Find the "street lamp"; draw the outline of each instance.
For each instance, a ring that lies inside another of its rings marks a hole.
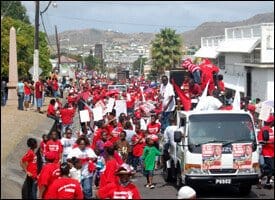
[[[142,53],[140,56],[140,77],[142,73]]]

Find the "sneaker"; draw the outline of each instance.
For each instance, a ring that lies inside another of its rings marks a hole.
[[[262,187],[265,189],[272,189],[272,185],[269,183],[266,184]]]
[[[150,189],[154,189],[156,187],[153,185],[154,184],[150,185]]]
[[[151,185],[148,184],[144,185],[146,188],[149,188],[150,186]]]

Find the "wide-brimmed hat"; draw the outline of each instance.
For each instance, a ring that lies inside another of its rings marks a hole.
[[[134,169],[129,165],[125,163],[123,163],[117,170],[115,173],[115,175],[121,175],[125,174],[130,175],[134,175],[136,173]]]

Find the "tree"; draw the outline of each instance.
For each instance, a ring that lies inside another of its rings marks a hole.
[[[34,27],[22,21],[13,19],[9,17],[5,17],[2,21],[1,38],[1,74],[8,77],[9,59],[9,38],[10,28],[13,26],[16,30],[17,52],[17,57],[18,73],[19,77],[23,76],[28,77],[31,75],[27,72],[33,65],[34,41]],[[52,68],[51,64],[49,60],[50,56],[50,52],[47,43],[45,33],[39,32],[39,66],[43,71],[42,76],[47,76]]]
[[[89,56],[85,58],[85,63],[89,71],[90,70],[95,70],[99,72],[100,70],[100,60],[94,56],[93,55],[89,55]]]
[[[153,65],[152,67],[153,71],[157,71],[158,74],[163,74],[165,70],[169,70],[175,67],[176,63],[178,63],[182,56],[183,40],[180,34],[176,34],[176,31],[169,28],[164,28],[166,29],[161,29],[160,33],[155,35],[157,36],[156,37],[154,41],[152,41],[151,55],[152,57]]]
[[[11,17],[11,18],[20,20],[28,24],[30,24],[29,18],[26,13],[26,9],[21,3],[21,1],[1,1],[1,20],[2,22],[2,17]]]
[[[141,70],[142,74],[144,70],[144,65],[145,63],[148,59],[144,57],[141,57],[141,56],[135,61],[134,62],[132,68],[133,71],[138,70],[136,71],[140,72],[140,68],[141,66]]]

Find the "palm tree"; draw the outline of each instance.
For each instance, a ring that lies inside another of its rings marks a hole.
[[[166,29],[161,29],[160,33],[157,34],[155,39],[152,43],[151,54],[153,62],[153,66],[152,66],[159,74],[163,74],[165,70],[169,70],[173,68],[175,68],[175,64],[181,59],[182,53],[183,42],[182,37],[178,34],[176,34],[176,31],[169,28],[164,28]]]

